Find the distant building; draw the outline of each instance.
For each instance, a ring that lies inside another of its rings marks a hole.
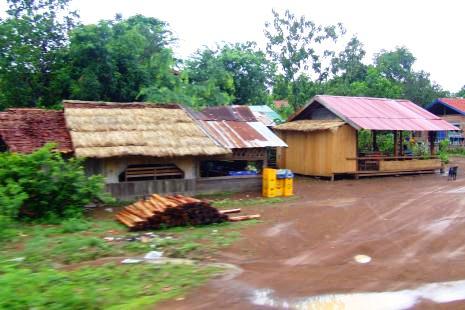
[[[440,141],[448,138],[452,145],[465,145],[465,136],[463,131],[465,128],[465,98],[438,98],[425,108],[428,110],[428,111],[440,117],[461,130],[459,131],[448,131],[450,132],[443,131],[439,132],[437,138]]]

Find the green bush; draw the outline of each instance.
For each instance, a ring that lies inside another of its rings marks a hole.
[[[23,218],[56,219],[78,217],[82,215],[84,206],[94,201],[107,201],[111,198],[104,191],[104,184],[101,176],[86,177],[81,159],[74,159],[64,160],[60,153],[56,152],[53,144],[49,144],[31,154],[5,153],[0,153],[0,214],[15,219]]]

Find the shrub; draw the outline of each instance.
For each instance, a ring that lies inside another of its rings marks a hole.
[[[78,217],[82,215],[84,206],[95,200],[108,201],[111,197],[103,191],[104,184],[101,176],[86,177],[82,163],[82,160],[73,158],[65,161],[59,152],[55,152],[53,144],[49,144],[31,154],[5,153],[0,153],[0,214],[14,219],[27,217],[34,218],[63,218]]]

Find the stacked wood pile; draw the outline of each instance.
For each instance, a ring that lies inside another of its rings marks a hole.
[[[227,214],[240,212],[240,209],[236,209],[220,211],[215,208],[208,202],[190,197],[179,195],[167,196],[163,197],[155,194],[148,199],[138,201],[126,207],[116,215],[116,219],[132,230],[151,229],[155,229],[161,226],[171,226],[200,225],[218,223],[229,220],[234,221],[258,218],[257,215],[251,216],[228,217]]]

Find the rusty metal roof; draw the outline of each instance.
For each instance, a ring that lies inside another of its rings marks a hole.
[[[207,132],[213,138],[224,147],[231,149],[238,148],[285,147],[288,146],[264,124],[258,121],[254,116],[251,110],[246,106],[227,106],[208,108],[199,113],[194,114],[202,126]]]
[[[232,106],[227,106],[209,107],[202,110],[202,120],[221,121],[238,121],[253,122],[257,120],[252,112],[248,106],[234,105]]]
[[[66,128],[63,111],[46,110],[40,109],[25,108],[19,109],[9,109],[4,112],[0,112],[0,137],[6,144],[10,151],[15,152],[29,153],[34,151],[49,142],[54,142],[58,143],[58,150],[65,153],[73,151],[70,135]]]
[[[439,117],[431,113],[408,100],[397,99],[333,96],[320,95],[314,97],[307,105],[292,116],[289,120],[302,119],[298,116],[315,103],[319,103],[338,117],[357,129],[382,130],[434,131],[458,130],[459,129],[443,120]]]

